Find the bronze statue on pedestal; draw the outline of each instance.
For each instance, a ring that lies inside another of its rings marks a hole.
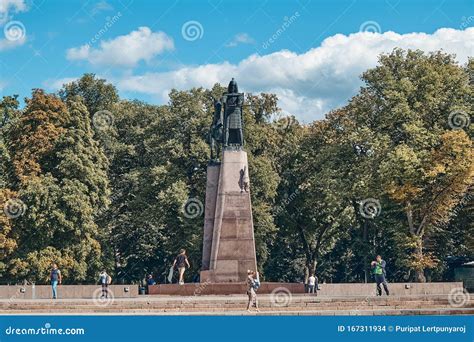
[[[229,84],[227,93],[224,93],[221,99],[219,100],[214,99],[214,114],[212,123],[209,134],[209,141],[211,148],[211,162],[218,162],[218,157],[220,153],[220,144],[226,149],[241,150],[244,144],[243,129],[243,116],[244,94],[238,92],[238,87],[236,82],[233,77]]]

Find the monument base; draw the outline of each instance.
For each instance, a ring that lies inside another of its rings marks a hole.
[[[227,150],[223,151],[221,164],[215,165],[209,165],[207,170],[206,199],[201,282],[222,283],[237,283],[246,281],[248,270],[257,270],[254,232],[250,191],[250,182],[248,174],[248,166],[247,153],[242,150]]]

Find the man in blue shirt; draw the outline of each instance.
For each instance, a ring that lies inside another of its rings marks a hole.
[[[57,288],[58,284],[60,285],[62,281],[62,278],[60,270],[58,268],[57,264],[53,263],[52,265],[52,269],[50,274],[50,278],[52,289],[52,293],[53,299],[57,299]]]

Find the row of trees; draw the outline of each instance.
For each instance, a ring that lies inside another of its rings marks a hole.
[[[321,280],[336,282],[369,281],[368,263],[376,253],[381,253],[388,262],[389,280],[449,280],[452,262],[461,262],[473,257],[473,182],[472,129],[469,123],[474,107],[472,78],[474,61],[460,67],[452,56],[439,52],[429,54],[398,50],[380,57],[378,66],[361,75],[365,84],[346,106],[328,113],[325,119],[304,126],[291,117],[279,117],[278,99],[274,94],[247,95],[244,116],[259,270],[266,280],[299,281],[315,270]],[[36,88],[21,110],[16,96],[6,96],[0,103],[0,201],[4,209],[0,216],[0,276],[3,282],[33,281],[39,283],[47,281],[51,261],[58,262],[66,283],[93,283],[101,267],[110,270],[119,282],[140,281],[146,273],[154,273],[160,282],[179,248],[187,248],[192,264],[191,278],[200,271],[206,168],[210,153],[206,138],[212,117],[213,97],[219,97],[225,89],[217,84],[210,90],[171,91],[169,104],[159,106],[120,99],[114,86],[87,73],[81,79],[66,85],[55,95]],[[189,203],[198,206],[197,211],[187,212]]]

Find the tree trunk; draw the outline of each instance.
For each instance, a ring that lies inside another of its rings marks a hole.
[[[311,275],[315,275],[316,277],[316,270],[317,262],[316,260],[312,260],[309,266],[309,274]]]
[[[417,237],[417,242],[414,254],[417,261],[419,261],[420,265],[422,265],[423,261],[423,240],[421,237]],[[424,274],[424,267],[422,266],[420,267],[415,269],[415,281],[420,283],[424,283],[426,282],[426,278]]]
[[[366,254],[365,252],[363,258],[364,280],[364,283],[367,283],[368,281],[369,276],[368,269],[367,253],[369,249],[367,248],[368,246],[368,231],[367,222],[364,222],[363,229],[363,237],[364,249],[366,250]]]
[[[414,253],[414,259],[418,265],[414,268],[415,277],[415,281],[422,283],[426,282],[426,278],[424,274],[423,259],[423,252],[422,237],[418,234],[422,234],[422,229],[424,225],[424,219],[419,227],[415,227],[413,216],[413,210],[412,205],[410,201],[407,202],[406,212],[409,229],[410,234],[416,239],[416,245]]]
[[[311,275],[315,275],[316,277],[316,271],[317,261],[313,259],[314,260],[307,260],[305,267],[305,278],[304,283],[307,284],[308,284],[308,279]]]
[[[351,201],[352,202],[352,206],[354,210],[354,214],[357,222],[362,232],[362,246],[363,250],[359,251],[363,256],[362,259],[363,267],[363,272],[364,284],[368,282],[370,275],[367,264],[368,264],[367,256],[369,252],[368,239],[368,229],[367,220],[363,219],[360,214],[360,210],[359,209],[360,205],[354,197]]]
[[[306,287],[308,283],[309,273],[309,268],[307,264],[306,263],[304,270],[304,278],[305,290],[306,292]]]

